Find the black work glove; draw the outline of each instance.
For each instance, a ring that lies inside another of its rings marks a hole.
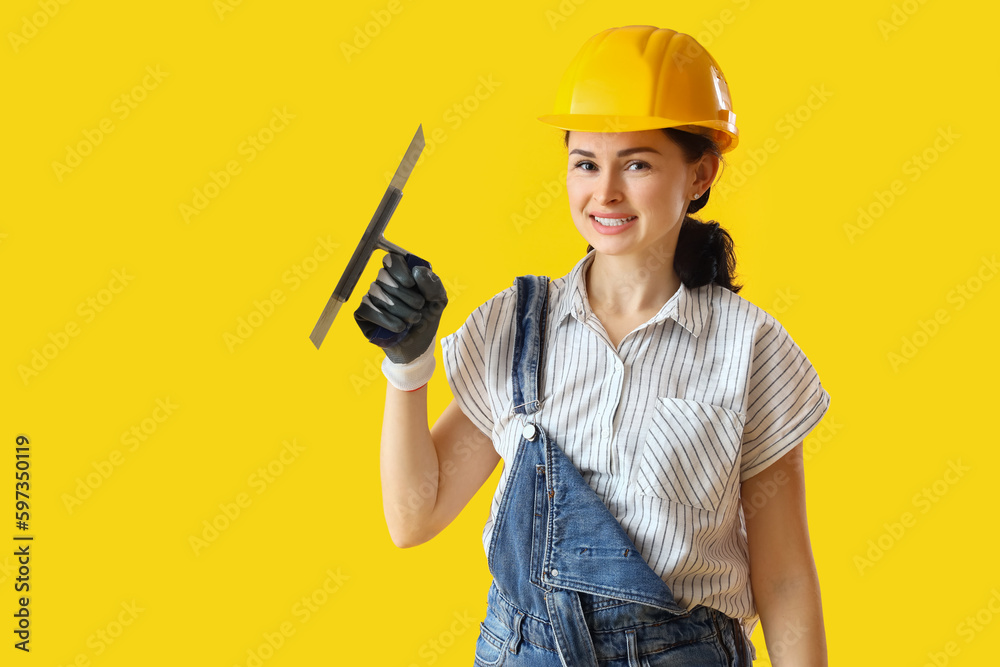
[[[398,334],[410,328],[399,340],[382,347],[388,359],[395,364],[407,364],[415,360],[433,347],[442,312],[447,304],[447,293],[439,277],[429,267],[417,266],[410,270],[403,255],[389,251],[383,258],[383,267],[355,312],[355,318],[365,337],[371,340],[379,326]]]

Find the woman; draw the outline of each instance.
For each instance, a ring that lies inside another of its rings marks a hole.
[[[456,398],[429,430],[425,386],[433,371],[436,330],[447,296],[438,279],[425,266],[409,270],[403,257],[392,254],[356,313],[359,324],[409,332],[401,344],[386,349],[387,392],[381,458],[385,515],[393,541],[402,548],[428,541],[453,520],[503,458],[505,462],[483,537],[493,581],[476,648],[476,665],[749,665],[757,655],[748,637],[760,619],[774,665],[826,665],[826,652],[818,580],[810,548],[804,503],[801,441],[821,420],[831,400],[806,357],[776,319],[737,294],[731,239],[718,225],[688,217],[706,203],[722,154],[736,148],[738,133],[725,79],[714,59],[690,36],[649,25],[607,29],[587,42],[562,79],[554,114],[539,119],[564,130],[569,160],[566,189],[574,222],[589,251],[565,277],[525,276],[475,310],[459,330],[441,340],[447,378]]]

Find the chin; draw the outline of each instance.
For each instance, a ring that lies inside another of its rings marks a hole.
[[[597,239],[597,243],[591,242],[589,243],[598,252],[605,255],[612,256],[622,255],[630,253],[630,247],[623,244],[615,243],[609,243],[605,242],[601,239]]]

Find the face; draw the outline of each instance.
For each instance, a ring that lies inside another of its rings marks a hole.
[[[702,193],[710,186],[719,162],[710,155],[693,164],[686,164],[681,148],[660,129],[636,132],[602,133],[570,132],[568,146],[567,192],[574,222],[579,232],[599,253],[643,257],[648,251],[672,253],[689,202],[695,193]]]

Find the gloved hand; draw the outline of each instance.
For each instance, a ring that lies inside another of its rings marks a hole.
[[[439,277],[429,267],[419,266],[410,271],[403,255],[390,251],[383,258],[383,266],[368,292],[362,298],[361,304],[355,312],[355,318],[366,338],[371,339],[379,326],[393,332],[401,332],[409,326],[409,330],[404,337],[393,345],[382,348],[387,358],[382,368],[390,382],[401,389],[410,390],[426,384],[433,372],[434,362],[433,355],[437,329],[447,301],[446,291]]]

